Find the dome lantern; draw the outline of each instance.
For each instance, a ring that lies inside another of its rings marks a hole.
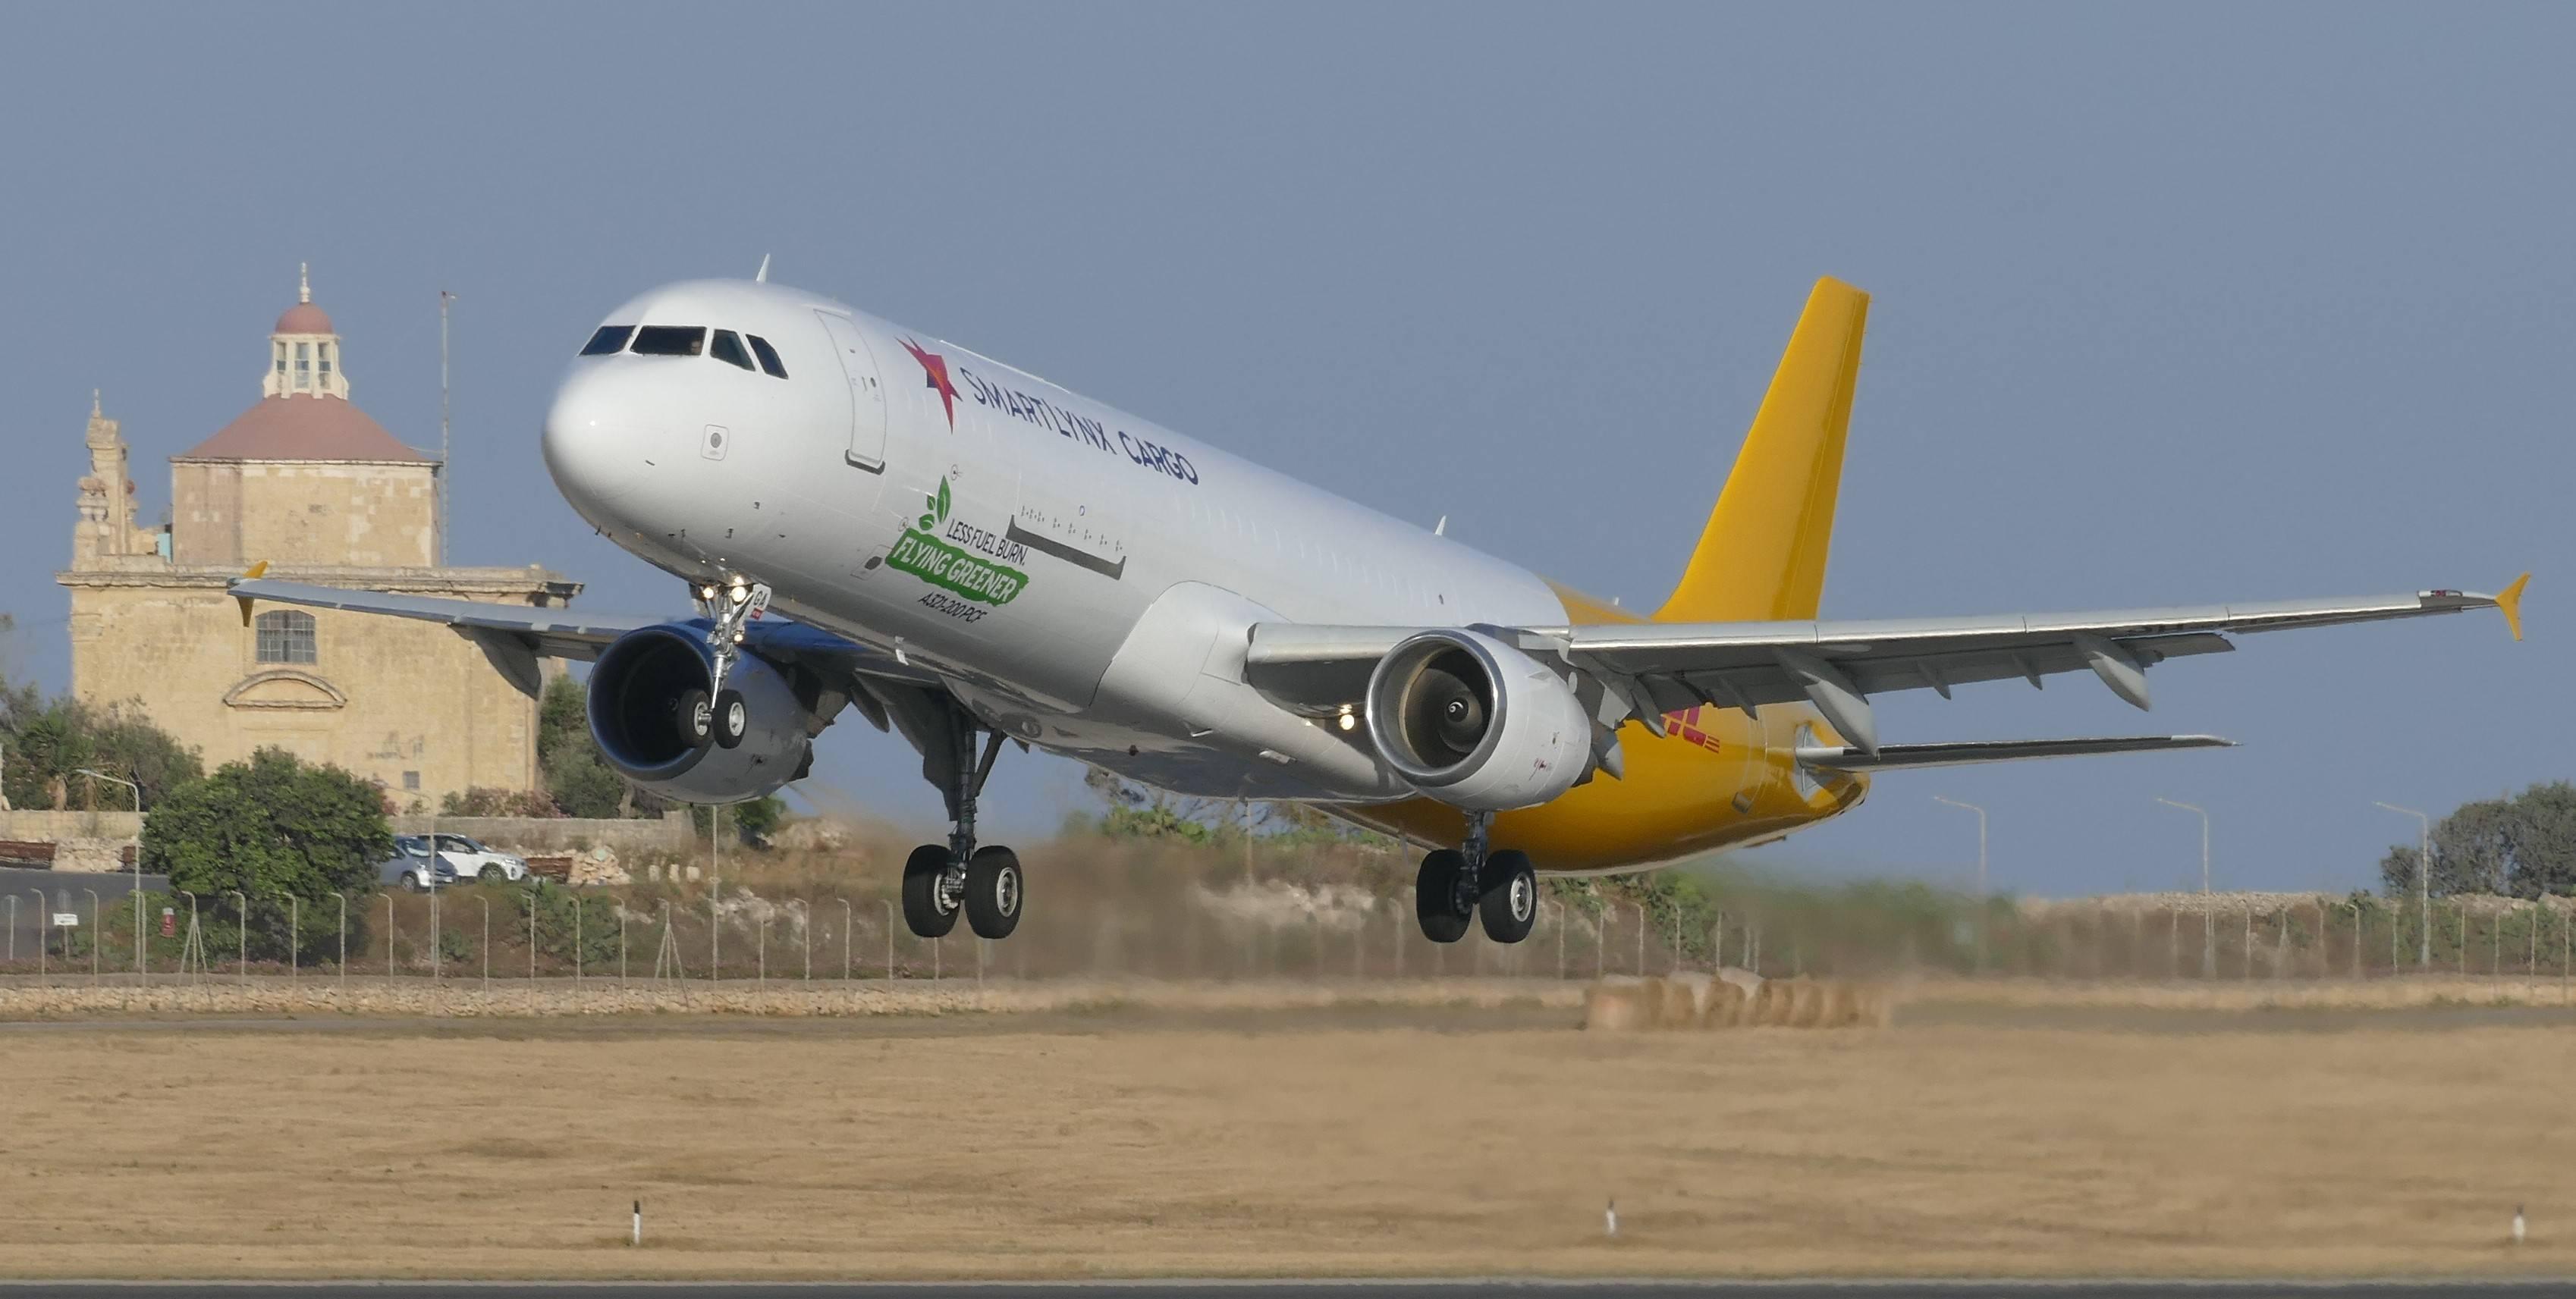
[[[308,396],[347,400],[349,395],[340,339],[328,314],[311,302],[308,265],[299,265],[299,301],[279,317],[271,337],[271,360],[261,388],[265,397]]]

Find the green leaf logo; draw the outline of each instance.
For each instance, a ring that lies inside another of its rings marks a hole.
[[[920,516],[916,526],[920,531],[927,533],[935,531],[938,524],[942,523],[949,517],[952,502],[950,488],[947,480],[942,478],[935,494],[925,498],[925,502],[933,511]]]

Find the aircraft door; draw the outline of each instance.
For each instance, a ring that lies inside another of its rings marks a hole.
[[[817,315],[829,333],[848,385],[850,404],[850,440],[845,456],[846,463],[872,473],[883,473],[887,432],[886,404],[871,349],[852,320],[832,312],[818,311]]]

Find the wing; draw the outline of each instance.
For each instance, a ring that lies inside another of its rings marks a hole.
[[[1601,685],[1606,698],[1601,723],[1612,728],[1631,715],[1660,735],[1663,714],[1710,704],[1752,711],[1764,704],[1809,701],[1864,755],[1880,752],[1867,697],[1894,690],[1929,689],[1946,696],[1959,683],[2022,678],[2038,687],[2048,675],[2088,670],[2115,694],[2143,710],[2150,704],[2144,670],[2169,658],[2233,650],[2227,636],[2501,608],[2519,639],[2519,601],[2527,573],[2496,596],[2439,589],[2405,596],[2200,606],[2059,615],[1804,622],[1612,624],[1494,630],[1536,657],[1553,658]],[[1250,682],[1293,710],[1308,712],[1359,700],[1376,659],[1418,629],[1260,624],[1254,628],[1245,668]]]
[[[248,613],[252,602],[262,601],[432,621],[471,632],[502,633],[519,639],[540,656],[592,660],[608,643],[633,630],[670,621],[669,617],[601,615],[519,605],[484,603],[405,595],[242,577],[229,583],[229,591]]]
[[[228,588],[248,616],[252,603],[260,601],[415,619],[448,625],[476,640],[504,667],[540,656],[594,661],[605,646],[630,631],[675,621],[709,625],[697,618],[644,615],[599,615],[563,610],[393,594],[244,577],[233,581]],[[774,615],[748,625],[744,646],[769,661],[802,666],[840,685],[881,730],[887,726],[883,685],[896,684],[945,689],[935,675],[829,632]]]

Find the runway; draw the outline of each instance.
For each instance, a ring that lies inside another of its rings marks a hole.
[[[177,1299],[214,1292],[234,1299],[453,1299],[462,1292],[480,1299],[592,1299],[603,1292],[647,1292],[672,1299],[1060,1299],[1133,1295],[1156,1299],[1380,1299],[1452,1299],[1465,1294],[1525,1294],[1537,1299],[1947,1299],[1999,1294],[2036,1299],[2243,1299],[2287,1295],[2310,1299],[2474,1299],[2568,1293],[2566,1280],[2296,1281],[2212,1280],[1816,1280],[1730,1281],[1467,1278],[1454,1280],[1374,1279],[1295,1281],[1190,1280],[837,1284],[610,1281],[588,1282],[210,1282],[206,1283],[0,1282],[0,1295],[10,1299]]]

